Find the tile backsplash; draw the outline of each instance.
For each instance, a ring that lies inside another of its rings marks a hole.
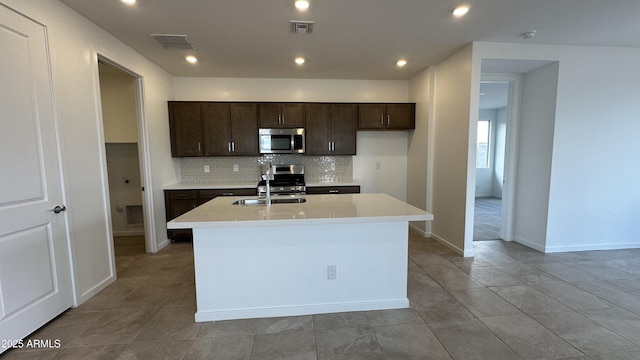
[[[305,168],[305,181],[326,183],[349,182],[353,180],[353,156],[315,156],[270,154],[257,157],[210,157],[180,158],[181,178],[180,182],[185,184],[230,183],[256,182],[260,179],[261,167],[269,163],[278,164],[303,164]],[[209,173],[204,172],[205,165],[209,165],[210,169]],[[234,165],[237,165],[238,171],[234,171]]]

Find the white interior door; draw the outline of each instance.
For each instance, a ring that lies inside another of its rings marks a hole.
[[[21,339],[73,305],[71,276],[59,157],[59,152],[52,94],[46,28],[0,4],[0,159],[0,340]],[[51,211],[58,206],[60,211]],[[7,349],[2,347],[0,353]]]

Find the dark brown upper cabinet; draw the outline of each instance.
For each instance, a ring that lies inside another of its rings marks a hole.
[[[358,130],[400,130],[415,129],[415,104],[411,103],[372,104],[359,104]]]
[[[258,139],[257,104],[251,103],[203,103],[203,128],[205,147],[204,156],[250,156],[259,154]]]
[[[197,102],[169,102],[168,106],[169,114],[170,133],[171,145],[171,152],[173,157],[203,156],[202,121],[201,104]]]
[[[306,155],[356,155],[356,131],[357,111],[358,109],[356,104],[335,104],[307,103],[305,106],[305,127]]]
[[[259,124],[260,128],[299,128],[304,127],[304,103],[261,103],[259,106]]]
[[[169,102],[169,115],[172,157],[217,156],[235,156],[258,155],[258,129],[257,104],[253,103],[187,102]]]

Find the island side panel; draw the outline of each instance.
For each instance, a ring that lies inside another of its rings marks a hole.
[[[406,221],[374,223],[272,226],[256,227],[216,228],[194,228],[194,250],[197,306],[196,321],[206,321],[263,317],[287,316],[350,311],[378,310],[408,307],[407,290],[408,225]],[[337,270],[336,280],[328,280],[328,265],[335,265]]]

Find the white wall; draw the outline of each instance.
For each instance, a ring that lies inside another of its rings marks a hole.
[[[357,156],[353,156],[353,178],[362,181],[361,192],[368,193],[384,193],[406,202],[407,190],[407,135],[405,131],[391,131],[387,132],[371,131],[359,131],[357,135]]]
[[[473,207],[471,207],[470,220],[467,211],[467,203],[473,204],[474,170],[470,174],[469,169],[475,168],[475,147],[470,145],[475,142],[476,128],[469,125],[477,121],[477,99],[475,105],[471,102],[472,76],[472,46],[466,46],[435,67],[435,102],[433,147],[434,151],[433,168],[433,199],[432,210],[434,217],[432,228],[432,236],[465,256],[472,256],[471,243],[465,244],[465,237],[472,238],[473,218]],[[478,74],[476,96],[479,96],[479,72]],[[470,183],[471,191],[467,188]]]
[[[362,80],[275,79],[207,78],[198,78],[176,77],[175,82],[175,100],[212,101],[289,101],[312,102],[408,102],[408,81]],[[359,131],[357,138],[357,154],[353,159],[353,178],[362,182],[362,192],[383,192],[402,200],[406,200],[407,179],[407,131]],[[378,162],[381,170],[376,170]]]
[[[136,235],[144,235],[144,226],[140,225],[135,226],[127,225],[126,216],[124,209],[126,205],[142,205],[140,170],[138,155],[138,145],[137,116],[135,79],[130,75],[103,63],[99,63],[99,73],[100,93],[108,174],[109,194],[112,229],[114,236]],[[126,178],[128,182],[122,180]]]
[[[533,45],[489,43],[474,43],[474,67],[484,59],[547,60],[559,62],[551,172],[550,177],[545,252],[561,251],[640,247],[640,221],[640,188],[637,184],[640,174],[640,120],[640,70],[637,66],[640,61],[640,49],[634,48]]]
[[[496,110],[495,138],[494,145],[493,177],[492,196],[495,198],[502,198],[503,192],[503,183],[505,174],[504,173],[506,145],[507,125],[507,121],[509,109],[505,107]]]
[[[549,214],[546,251],[561,251],[617,248],[640,247],[640,187],[638,183],[640,176],[640,70],[637,65],[640,61],[640,49],[624,48],[566,49],[566,60],[560,62],[560,72],[549,205]]]
[[[372,80],[341,80],[319,79],[257,79],[235,78],[205,78],[175,77],[175,96],[173,100],[182,101],[271,101],[330,102],[408,102],[408,81]]]
[[[490,138],[489,168],[484,169],[476,168],[475,197],[486,197],[501,198],[503,186],[506,136],[507,108],[499,109],[480,109],[478,120],[487,120],[491,121]]]
[[[142,205],[140,172],[140,168],[138,156],[138,147],[136,143],[105,143],[108,172],[109,194],[112,229],[114,236],[144,235],[144,227],[141,225],[127,225],[126,214],[124,209],[126,205]]]
[[[495,109],[480,109],[479,114],[478,121],[483,120],[488,120],[491,122],[490,129],[489,152],[489,168],[476,168],[475,193],[475,197],[491,197],[493,194],[494,170],[495,160],[495,139],[497,119],[497,113]]]
[[[99,63],[100,77],[100,91],[104,129],[104,138],[106,143],[138,143],[135,82],[132,76],[120,71],[116,71],[109,65]]]
[[[516,180],[514,228],[514,237],[516,241],[541,251],[545,250],[549,196],[549,188],[552,158],[557,89],[558,81],[558,62],[525,74],[522,78],[522,89],[521,114],[519,124],[517,172]]]
[[[431,211],[431,201],[428,189],[430,185],[429,172],[432,155],[429,147],[432,140],[430,136],[432,135],[433,119],[432,115],[433,111],[432,101],[433,93],[433,78],[434,68],[427,68],[409,80],[409,101],[416,103],[415,120],[416,128],[409,133],[407,159],[408,164],[407,173],[407,202],[421,209]],[[413,226],[427,236],[431,236],[431,222],[412,222]]]
[[[147,123],[144,131],[149,143],[148,151],[152,156],[149,173],[154,202],[151,210],[156,218],[155,232],[163,241],[166,236],[162,234],[165,228],[162,191],[162,185],[176,180],[170,155],[166,100],[172,97],[172,78],[164,71],[86,19],[56,0],[3,0],[4,4],[42,23],[47,27],[51,57],[56,112],[61,138],[62,166],[73,263],[77,303],[81,303],[115,280],[115,267],[110,255],[113,249],[108,218],[108,201],[105,190],[106,174],[104,139],[99,104],[98,71],[96,53],[100,53],[144,77],[144,108]]]

